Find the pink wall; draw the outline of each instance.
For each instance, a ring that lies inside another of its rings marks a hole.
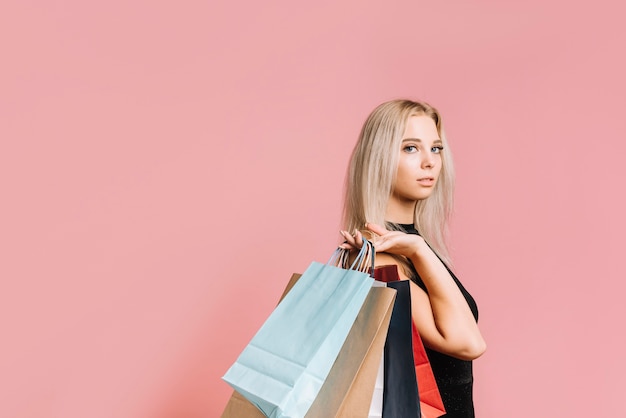
[[[479,302],[488,352],[475,363],[477,412],[481,418],[623,416],[624,336],[623,270],[625,117],[623,5],[605,0],[578,6],[566,1],[494,2],[332,2],[171,2],[159,1],[59,2],[4,0],[0,8],[0,330],[0,417],[93,418],[219,416],[231,389],[219,379],[272,309],[291,272],[301,272],[313,260],[325,261],[338,240],[341,188],[347,158],[364,117],[378,102],[397,97],[425,98],[443,110],[458,169],[457,211],[452,230],[457,272]]]

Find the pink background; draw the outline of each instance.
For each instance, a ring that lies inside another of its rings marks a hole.
[[[619,1],[433,2],[401,1],[238,2],[117,0],[105,2],[4,0],[0,6],[0,417],[92,418],[129,417],[217,417],[232,391],[220,378],[273,308],[291,272],[302,272],[312,260],[325,261],[338,241],[341,189],[348,156],[367,112],[384,100],[401,97],[426,99],[443,111],[458,170],[457,208],[452,229],[456,271],[478,301],[488,352],[475,363],[475,399],[479,418],[624,416],[624,281],[623,262],[626,99],[623,10]]]

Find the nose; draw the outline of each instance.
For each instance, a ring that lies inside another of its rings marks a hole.
[[[434,167],[435,162],[432,153],[428,152],[423,154],[422,161],[422,168],[426,169],[430,169]]]

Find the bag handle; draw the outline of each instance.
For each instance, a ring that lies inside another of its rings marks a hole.
[[[348,268],[350,250],[341,248],[336,249],[331,256],[327,264],[337,266],[341,268],[352,270],[356,270],[361,272],[368,273],[373,277],[375,262],[375,250],[373,244],[365,238],[363,238],[363,245],[350,267]]]

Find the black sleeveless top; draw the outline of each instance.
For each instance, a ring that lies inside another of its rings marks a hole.
[[[442,418],[471,418],[475,417],[473,402],[472,388],[473,382],[472,361],[461,360],[425,347],[446,411]],[[476,303],[451,270],[446,265],[446,268],[464,296],[476,320],[478,320],[478,311]],[[413,268],[413,274],[411,278],[420,288],[427,292],[427,288],[417,272]],[[420,235],[412,224],[395,224],[406,232],[412,234]]]

